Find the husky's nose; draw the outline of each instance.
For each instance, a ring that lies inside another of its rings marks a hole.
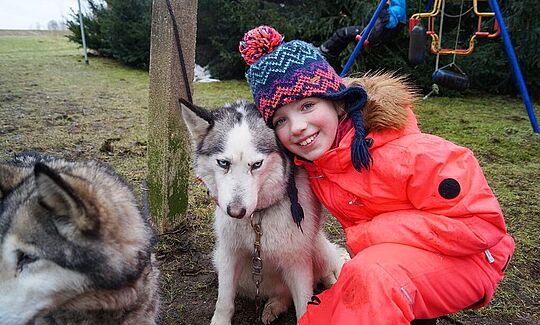
[[[246,212],[246,209],[243,207],[239,207],[229,206],[228,205],[227,210],[228,215],[234,218],[241,219],[245,216]]]

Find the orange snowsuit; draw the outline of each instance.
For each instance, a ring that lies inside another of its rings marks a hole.
[[[489,302],[509,262],[514,249],[513,239],[508,235],[501,210],[472,151],[435,136],[421,133],[413,112],[407,107],[403,107],[407,114],[406,121],[401,128],[376,128],[366,136],[374,162],[370,169],[358,173],[351,164],[350,146],[355,132],[351,129],[336,146],[314,162],[295,159],[296,164],[304,166],[308,172],[311,186],[319,199],[344,228],[347,244],[355,257],[345,264],[336,284],[313,299],[299,324],[343,325],[356,324],[408,324],[415,319],[429,319],[471,307],[481,307]]]

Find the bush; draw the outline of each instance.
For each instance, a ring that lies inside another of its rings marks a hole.
[[[150,53],[151,0],[105,0],[104,3],[93,0],[88,0],[91,12],[90,15],[82,17],[85,27],[87,46],[102,55],[115,58],[127,65],[148,69]],[[71,40],[81,44],[79,19],[77,15],[73,14],[74,21],[68,21],[68,29],[74,34],[67,37]]]
[[[97,52],[97,54],[104,56],[112,57],[112,50],[105,34],[102,29],[102,21],[106,13],[106,7],[102,4],[91,0],[87,0],[90,8],[90,15],[82,15],[83,22],[85,29],[85,38],[87,47]],[[82,47],[82,42],[80,26],[78,14],[74,12],[72,12],[71,16],[73,20],[67,21],[67,29],[73,33],[66,37],[71,41],[80,44]]]
[[[238,43],[246,31],[258,25],[270,24],[289,38],[298,36],[298,22],[304,19],[300,13],[302,9],[309,7],[301,1],[281,1],[294,3],[290,6],[282,6],[280,2],[245,0],[232,1],[228,0],[200,0],[198,9],[196,62],[204,66],[209,65],[212,74],[222,79],[243,79],[246,65],[238,52]],[[219,12],[214,8],[220,8]]]

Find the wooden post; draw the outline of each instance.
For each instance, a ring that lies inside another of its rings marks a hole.
[[[188,202],[188,188],[190,173],[190,144],[186,128],[181,118],[178,97],[187,98],[186,87],[190,87],[194,76],[195,56],[197,0],[170,0],[179,30],[181,46],[189,82],[186,86],[183,77],[178,53],[178,49],[173,31],[173,21],[169,13],[166,0],[154,0],[152,10],[149,97],[148,130],[148,188],[149,210],[152,220],[160,232],[174,226],[177,220],[185,214]]]

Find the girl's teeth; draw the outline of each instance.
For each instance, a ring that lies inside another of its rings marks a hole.
[[[310,137],[301,142],[300,143],[301,146],[304,146],[309,144],[314,140],[316,135],[314,135]]]

